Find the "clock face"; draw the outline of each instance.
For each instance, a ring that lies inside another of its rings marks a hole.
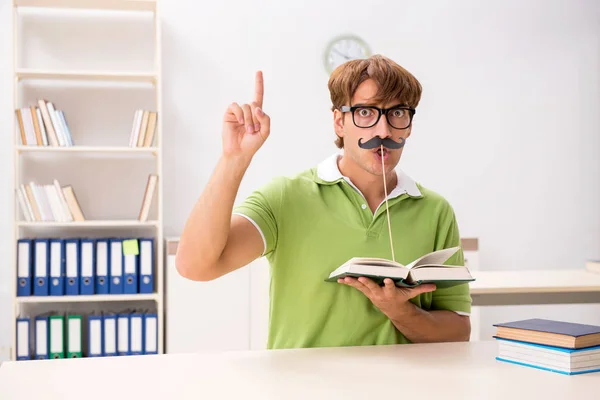
[[[327,47],[325,53],[325,66],[329,74],[338,66],[350,60],[368,58],[371,54],[369,46],[361,39],[355,36],[341,36],[331,41]]]

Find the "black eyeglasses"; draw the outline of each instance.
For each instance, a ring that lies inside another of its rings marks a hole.
[[[377,124],[382,114],[386,114],[386,119],[389,125],[396,129],[406,129],[411,125],[413,117],[416,112],[414,108],[403,106],[396,106],[386,109],[379,108],[374,106],[368,106],[359,105],[355,106],[341,106],[341,112],[351,112],[352,114],[353,123],[360,128],[369,128]]]

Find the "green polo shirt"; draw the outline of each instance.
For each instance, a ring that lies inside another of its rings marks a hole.
[[[325,280],[334,269],[352,257],[374,257],[391,258],[385,202],[373,213],[356,187],[339,172],[335,154],[317,166],[292,177],[277,177],[251,194],[234,208],[234,213],[245,216],[257,227],[264,240],[264,255],[270,263],[270,314],[267,349],[393,344],[410,342],[365,295],[353,287]],[[395,257],[397,261],[405,265],[417,258],[432,251],[460,245],[460,236],[453,209],[443,197],[417,183],[398,169],[398,184],[388,197]],[[426,310],[450,310],[466,315],[470,314],[471,300],[468,283],[420,295],[410,300],[416,305]],[[463,254],[460,250],[446,263],[463,266]]]

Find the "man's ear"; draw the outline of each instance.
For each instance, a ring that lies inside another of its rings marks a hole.
[[[333,114],[334,124],[334,128],[335,132],[338,137],[344,137],[344,114],[340,110],[336,109]]]

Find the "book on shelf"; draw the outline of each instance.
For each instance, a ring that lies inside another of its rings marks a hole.
[[[158,182],[158,176],[154,174],[150,174],[148,177],[147,183],[143,198],[142,203],[138,217],[138,220],[141,222],[147,221],[150,209],[156,190]]]
[[[53,103],[44,99],[38,99],[37,104],[19,108],[15,110],[17,120],[18,136],[20,139],[20,144],[24,146],[40,146],[69,147],[74,145],[71,132],[63,111],[56,108]]]
[[[494,337],[498,342],[498,353],[495,359],[499,361],[570,375],[600,371],[600,326],[537,318],[495,324],[496,330]]]
[[[72,185],[63,186],[55,179],[52,184],[40,184],[35,182],[21,183],[18,189],[16,189],[16,196],[21,212],[26,222],[82,222],[86,220],[85,216],[80,205]],[[149,174],[138,216],[138,222],[145,222],[148,220],[149,212],[156,193],[158,182],[158,176],[154,174]]]
[[[74,145],[72,134],[63,111],[57,108],[53,102],[40,98],[35,105],[30,105],[16,109],[17,127],[20,144],[24,146],[37,146],[70,147]],[[157,111],[139,109],[135,111],[130,138],[129,147],[150,147],[154,145],[158,115]]]
[[[443,264],[461,248],[457,246],[432,252],[421,257],[406,265],[390,260],[382,258],[353,257],[332,272],[325,281],[334,282],[347,276],[354,277],[365,276],[382,285],[385,278],[391,278],[397,286],[414,287],[426,283],[435,283],[438,288],[448,287],[469,282],[474,280],[468,268],[464,266],[450,265]]]
[[[85,218],[74,191],[73,187],[70,185],[63,186],[55,179],[52,184],[39,184],[34,182],[22,183],[16,191],[17,199],[22,214],[27,222],[63,222],[84,221]]]
[[[154,143],[154,139],[157,126],[157,120],[158,116],[156,111],[138,109],[134,114],[134,116],[129,145],[131,147],[151,147]]]

